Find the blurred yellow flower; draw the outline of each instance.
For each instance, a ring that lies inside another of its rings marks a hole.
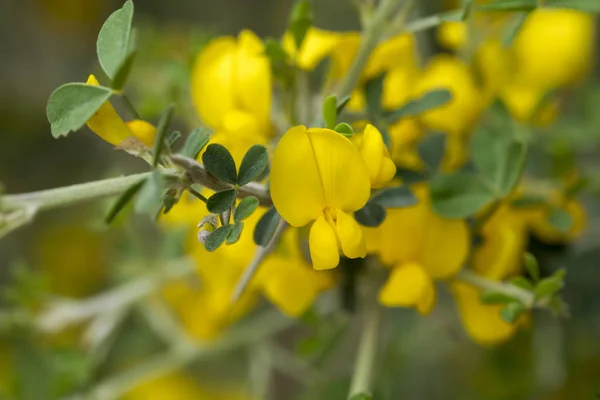
[[[275,206],[281,216],[292,226],[301,227],[315,220],[310,230],[309,243],[312,262],[315,269],[328,269],[336,267],[339,262],[339,249],[349,258],[364,257],[366,252],[365,243],[361,229],[350,213],[362,208],[368,200],[371,188],[369,174],[359,152],[349,139],[332,130],[321,128],[307,129],[303,126],[297,126],[288,130],[279,143],[275,151],[271,168],[271,195]]]
[[[378,129],[371,124],[367,124],[362,134],[358,135],[353,135],[352,140],[358,148],[367,168],[371,182],[371,188],[380,188],[389,182],[394,178],[396,171],[396,167],[390,156],[389,152]]]

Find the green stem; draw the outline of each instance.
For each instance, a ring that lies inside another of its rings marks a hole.
[[[374,370],[378,347],[378,342],[382,318],[382,308],[375,304],[372,308],[368,309],[365,323],[359,345],[358,352],[348,398],[349,400],[358,395],[371,393],[371,389]]]
[[[503,293],[518,299],[528,308],[533,308],[535,301],[533,293],[510,284],[504,283],[500,281],[489,280],[467,269],[463,269],[457,274],[456,279],[463,282],[483,290],[487,291]]]

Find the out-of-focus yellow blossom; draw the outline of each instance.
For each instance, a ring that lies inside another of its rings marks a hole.
[[[243,125],[254,124],[254,129],[249,131],[253,135],[270,137],[270,112],[272,93],[269,59],[264,54],[264,45],[252,31],[244,30],[236,37],[220,37],[213,40],[198,54],[191,73],[191,92],[193,101],[200,118],[209,126],[216,130],[231,131],[231,124],[238,125],[244,120]]]
[[[457,51],[465,45],[468,35],[467,24],[461,21],[443,22],[438,28],[437,35],[438,42],[443,46],[450,50]]]
[[[449,278],[460,270],[469,252],[470,240],[468,229],[465,221],[444,219],[433,212],[429,203],[427,186],[417,184],[413,189],[419,201],[415,206],[399,209],[389,209],[385,221],[378,228],[364,228],[369,252],[378,254],[384,264],[393,267],[390,277],[380,292],[379,301],[386,306],[416,306],[419,312],[426,314],[433,308],[435,296],[432,280]]]
[[[389,152],[378,129],[371,124],[367,124],[362,134],[358,135],[353,135],[352,140],[358,148],[367,168],[371,182],[371,188],[380,188],[392,180],[396,173],[396,167],[390,156]]]
[[[246,400],[250,398],[240,390],[236,391],[228,389],[210,389],[202,387],[193,379],[189,376],[182,372],[172,373],[148,380],[142,382],[123,395],[122,400],[222,400]]]
[[[321,128],[307,129],[303,126],[297,126],[288,130],[279,143],[275,151],[271,168],[271,195],[275,206],[281,216],[292,226],[301,227],[315,220],[310,230],[309,245],[313,265],[315,269],[328,269],[336,267],[339,262],[339,249],[349,258],[365,257],[366,249],[361,228],[350,214],[364,206],[368,200],[371,188],[369,174],[359,152],[349,139],[332,130]]]
[[[132,136],[136,137],[145,145],[149,147],[152,146],[156,133],[155,127],[151,124],[142,120],[135,120],[125,123],[108,100],[87,122],[87,125],[93,132],[104,140],[116,146]],[[94,75],[90,75],[86,83],[90,85],[98,86],[99,84]]]

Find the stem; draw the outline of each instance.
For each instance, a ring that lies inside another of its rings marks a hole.
[[[359,345],[358,352],[348,398],[349,400],[358,395],[371,393],[371,387],[378,347],[378,341],[382,318],[382,308],[375,304],[374,306],[367,310],[367,319],[365,323]]]
[[[459,17],[463,11],[460,9],[436,14],[426,17],[410,22],[404,27],[397,32],[417,32],[435,27],[446,21],[459,21]]]
[[[535,305],[535,302],[533,293],[510,284],[508,284],[501,282],[487,279],[467,269],[463,269],[456,275],[456,279],[463,282],[484,290],[502,293],[511,296],[520,300],[526,307],[531,308]]]

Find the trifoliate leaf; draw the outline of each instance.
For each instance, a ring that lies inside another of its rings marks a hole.
[[[183,147],[180,152],[180,154],[193,159],[197,159],[198,155],[208,142],[210,138],[208,132],[203,128],[195,128],[189,135],[186,140]]]
[[[160,156],[163,150],[165,145],[165,141],[166,133],[170,124],[172,117],[174,109],[174,105],[170,105],[161,116],[156,129],[156,134],[154,142],[153,151],[152,166],[157,167],[160,160]]]
[[[220,227],[215,230],[208,235],[204,244],[206,250],[210,252],[214,251],[225,242],[232,230],[234,226],[232,224],[228,224]]]
[[[133,2],[129,0],[125,2],[122,8],[112,13],[104,23],[98,35],[97,44],[97,53],[100,64],[109,78],[114,79],[118,70],[122,65],[129,52],[131,29],[134,10]]]
[[[253,233],[253,239],[256,244],[263,247],[267,246],[272,238],[279,223],[281,218],[274,207],[271,207],[259,220],[256,225],[255,229]]]
[[[501,318],[506,322],[510,324],[514,324],[522,314],[526,311],[526,307],[520,302],[511,302],[501,309],[500,314]]]
[[[235,162],[229,151],[223,146],[219,144],[210,144],[206,149],[202,156],[202,160],[205,167],[208,172],[215,177],[223,181],[231,184],[235,184],[237,180],[237,174]]]
[[[266,168],[268,164],[268,154],[266,148],[261,145],[253,145],[245,154],[242,160],[238,176],[238,185],[241,186],[246,185],[260,176]]]
[[[233,226],[233,228],[227,237],[226,242],[227,245],[230,245],[236,243],[239,239],[241,235],[244,226],[243,222],[236,222]]]
[[[408,102],[403,106],[396,110],[390,112],[385,115],[386,122],[393,123],[400,119],[419,115],[425,112],[442,106],[449,102],[452,98],[451,92],[445,89],[437,89],[426,93],[419,98]]]
[[[371,203],[375,203],[385,208],[402,208],[411,206],[417,204],[418,200],[407,185],[396,187],[386,188],[377,193],[370,201]]]
[[[481,178],[472,173],[464,171],[460,171],[452,174],[438,174],[430,181],[430,197],[433,210],[440,215],[447,218],[465,218],[474,214],[494,199],[494,193],[482,182]]]
[[[480,296],[480,301],[485,304],[509,304],[507,303],[518,301],[515,297],[504,293],[491,291],[486,291]]]
[[[386,216],[386,212],[384,208],[380,205],[375,203],[369,202],[362,208],[354,213],[355,218],[358,223],[364,226],[371,227],[376,227],[380,225],[384,221]]]
[[[334,95],[330,95],[325,98],[323,103],[322,110],[322,115],[324,123],[326,128],[330,129],[334,129],[336,125],[337,115],[337,97]]]
[[[226,211],[230,209],[234,202],[236,198],[237,193],[236,189],[229,189],[227,190],[221,191],[214,194],[209,198],[206,204],[206,207],[208,211],[214,214],[218,214]]]
[[[257,208],[259,204],[259,200],[254,196],[250,196],[245,198],[241,200],[239,204],[238,204],[234,213],[234,221],[237,222],[241,221],[247,218],[252,215]]]
[[[311,5],[308,0],[301,0],[296,3],[291,14],[291,18],[289,26],[289,30],[293,36],[297,49],[300,49],[308,30],[313,25],[313,14]]]
[[[348,124],[344,122],[341,122],[334,127],[334,131],[335,131],[348,138],[352,137],[354,135],[354,131],[352,127]]]
[[[574,223],[573,217],[566,211],[561,208],[554,208],[550,210],[547,219],[552,227],[561,232],[568,232],[572,227]]]
[[[51,94],[47,104],[47,118],[51,125],[51,132],[54,138],[67,135],[71,131],[75,131],[81,128],[100,108],[112,96],[112,90],[106,87],[89,85],[82,83],[69,83],[59,87]]]
[[[438,133],[425,136],[418,144],[418,152],[421,159],[431,170],[436,171],[441,164],[444,157],[447,135]]]
[[[118,198],[110,209],[105,218],[105,223],[110,224],[117,216],[130,202],[142,187],[145,183],[144,179],[143,180],[131,186],[124,192]]]

